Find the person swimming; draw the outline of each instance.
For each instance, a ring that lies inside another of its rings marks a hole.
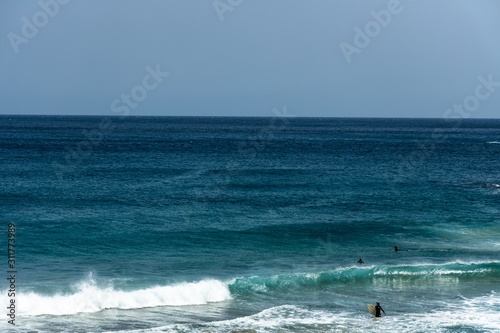
[[[357,263],[360,264],[365,264],[361,258],[360,258]]]
[[[397,246],[394,246],[394,251],[396,252],[401,251]]]

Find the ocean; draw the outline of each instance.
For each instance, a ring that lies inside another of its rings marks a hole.
[[[4,310],[0,330],[7,332],[201,332],[500,332],[500,120],[470,119],[297,118],[181,117],[16,116],[4,115],[0,117],[0,215],[3,250],[1,306]],[[376,319],[367,311],[367,304],[379,302],[387,315]]]

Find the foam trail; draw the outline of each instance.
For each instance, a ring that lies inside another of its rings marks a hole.
[[[80,284],[75,293],[71,294],[47,296],[34,293],[19,294],[19,303],[24,305],[20,308],[20,315],[40,315],[44,314],[55,315],[66,315],[87,312],[96,312],[107,308],[135,309],[148,307],[165,306],[197,305],[227,300],[231,298],[227,284],[216,280],[207,280],[191,283],[183,283],[167,286],[159,286],[142,290],[128,291],[115,290],[111,287],[101,288],[91,280]]]
[[[385,332],[397,332],[404,333],[425,332],[448,333],[452,331],[500,332],[500,298],[492,291],[490,295],[463,300],[455,304],[451,304],[438,310],[425,313],[391,313],[380,321],[373,318],[367,313],[365,303],[352,311],[324,310],[292,305],[283,305],[270,308],[253,315],[222,321],[217,321],[195,326],[188,324],[177,324],[147,329],[121,331],[121,333],[132,333],[167,332],[171,333],[188,332],[196,333],[213,332],[281,332],[285,333],[306,332],[364,332],[368,333]]]

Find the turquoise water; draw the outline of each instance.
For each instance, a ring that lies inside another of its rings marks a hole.
[[[0,329],[25,332],[427,332],[495,332],[500,330],[500,120],[463,120],[459,122],[419,119],[365,119],[130,117],[125,118],[0,116],[0,212],[6,234],[8,222],[16,224],[17,314],[15,327],[2,320]],[[365,304],[380,302],[388,316],[379,319],[371,318]],[[9,304],[7,279],[3,279],[2,304]],[[393,252],[395,246],[412,251]],[[356,264],[361,257],[366,265]]]

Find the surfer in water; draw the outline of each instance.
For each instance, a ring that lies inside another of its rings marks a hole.
[[[361,264],[365,264],[361,258],[360,258],[357,263]]]
[[[385,311],[381,307],[379,302],[377,302],[375,308],[376,314],[375,312],[375,317],[381,317],[381,311],[386,315]]]
[[[399,249],[397,246],[394,246],[394,250],[395,252],[402,251],[404,250]],[[408,252],[412,250],[407,249],[405,250],[404,251],[408,251]]]

